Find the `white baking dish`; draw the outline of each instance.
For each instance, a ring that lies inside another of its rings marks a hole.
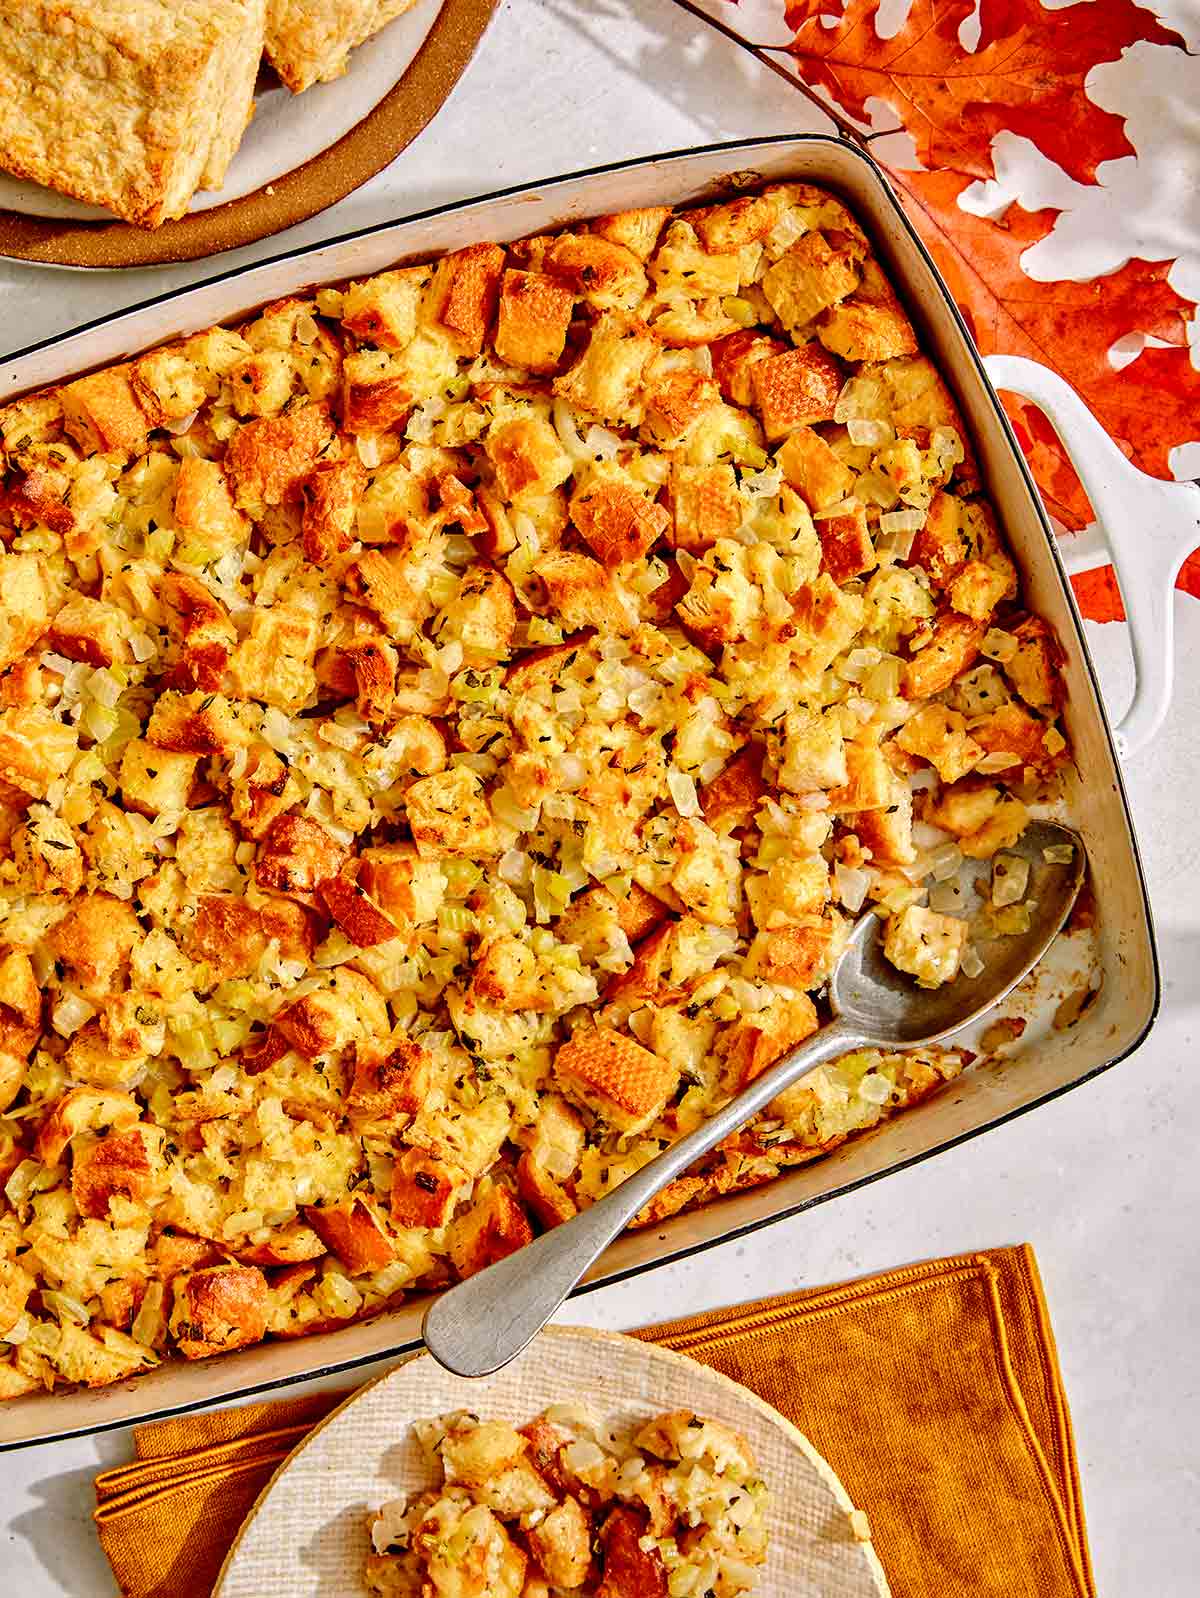
[[[807,1207],[932,1154],[1078,1085],[1131,1053],[1145,1039],[1158,1009],[1160,989],[1148,901],[1114,747],[1066,577],[1032,481],[963,322],[878,167],[862,151],[834,138],[807,136],[727,145],[618,165],[422,214],[224,274],[196,287],[149,302],[8,358],[0,369],[0,402],[314,285],[378,271],[402,259],[421,259],[482,239],[509,240],[605,212],[657,203],[704,202],[759,180],[803,180],[828,186],[848,201],[874,242],[931,353],[956,393],[1023,578],[1030,607],[1052,622],[1066,651],[1067,725],[1074,755],[1066,804],[1087,843],[1099,912],[1095,959],[1104,981],[1099,996],[1072,1029],[1054,1032],[1032,998],[1026,1049],[961,1077],[924,1104],[779,1180],[621,1239],[607,1253],[586,1285],[592,1286],[640,1271]],[[274,1342],[198,1364],[174,1361],[138,1379],[101,1390],[32,1396],[0,1406],[0,1449],[112,1426],[205,1404],[363,1362],[418,1342],[422,1299],[375,1320],[293,1342]],[[1136,719],[1141,732],[1165,709],[1162,649],[1142,652],[1148,672]],[[1134,474],[1162,497],[1155,512],[1178,525],[1196,517],[1191,485],[1156,485]],[[1100,508],[1109,486],[1133,469],[1104,460],[1091,441],[1088,484]],[[1033,387],[1036,374],[1009,366],[1001,379],[1007,387]],[[1159,587],[1174,557],[1174,541],[1156,558]],[[1079,431],[1063,401],[1058,410],[1066,432]]]

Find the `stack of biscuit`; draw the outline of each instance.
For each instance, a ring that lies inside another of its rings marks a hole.
[[[127,221],[150,228],[184,215],[198,189],[219,189],[253,112],[255,81],[264,55],[287,87],[295,93],[345,72],[351,50],[412,5],[415,0],[6,0],[0,11],[0,168],[110,211]]]

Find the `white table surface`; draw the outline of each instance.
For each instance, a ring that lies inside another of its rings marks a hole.
[[[1150,1040],[1133,1059],[1037,1112],[895,1177],[731,1245],[577,1300],[563,1318],[616,1329],[899,1265],[919,1258],[1028,1240],[1037,1248],[1076,1430],[1099,1593],[1106,1598],[1185,1598],[1200,1580],[1200,1258],[1195,1237],[1200,1204],[1200,1074],[1195,1063],[1200,1016],[1200,831],[1200,674],[1184,669],[1166,730],[1127,775],[1153,898],[1166,988],[1162,1016]],[[821,120],[792,92],[661,0],[507,0],[448,106],[406,154],[369,185],[311,223],[215,263],[123,274],[54,272],[0,262],[0,349],[11,349],[224,267],[444,201],[609,160],[756,134],[816,130]],[[0,1464],[0,1566],[8,1592],[27,1598],[110,1598],[115,1589],[90,1523],[93,1474],[131,1456],[125,1432],[6,1454]],[[1181,255],[1176,284],[1200,294],[1200,216],[1177,207],[1155,216],[1155,182],[1137,183],[1119,163],[1107,191],[1084,191],[1058,178],[1012,139],[998,164],[1008,194],[1067,207],[1054,242],[1039,252],[1039,276],[1070,276],[1111,269],[1130,253]],[[1144,168],[1196,174],[1197,148],[1190,145],[1184,61],[1146,50],[1100,74],[1105,101],[1126,109]],[[1131,692],[1124,627],[1088,627],[1110,708],[1119,713]],[[1180,658],[1189,666],[1200,654],[1200,600],[1175,596]],[[1170,19],[1200,45],[1200,23],[1189,0],[1175,0]],[[1177,455],[1176,472],[1200,473],[1198,448]],[[1154,83],[1153,117],[1136,117]],[[760,0],[749,0],[741,15],[763,15]]]

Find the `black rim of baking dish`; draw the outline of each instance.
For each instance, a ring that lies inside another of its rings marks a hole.
[[[895,218],[918,251],[954,321],[1030,497],[1065,594],[1071,599],[1071,585],[1035,482],[964,319],[927,248],[902,208],[883,169],[866,151],[843,139],[821,134],[799,134],[721,142],[603,164],[540,181],[525,182],[360,228],[293,250],[285,250],[168,291],[30,345],[0,359],[0,367],[75,340],[84,333],[121,322],[198,290],[238,279],[266,267],[303,259],[335,246],[374,236],[402,224],[427,220],[533,192],[547,191],[584,180],[695,156],[730,154],[789,146],[833,145],[862,162],[879,182]],[[1132,1055],[1145,1042],[1161,1011],[1162,979],[1146,877],[1127,794],[1097,676],[1073,598],[1070,607],[1079,654],[1100,710],[1139,889],[1153,981],[1153,995],[1146,1021],[1136,1036],[1121,1050],[1082,1075],[974,1127],[876,1171],[856,1177],[785,1208],[580,1284],[571,1296],[580,1296],[730,1243],[933,1158],[1044,1105],[1091,1080]],[[35,1437],[0,1443],[0,1453],[151,1423],[174,1415],[222,1406],[254,1396],[326,1378],[415,1352],[424,1345],[414,1337],[370,1353],[322,1363],[302,1372],[236,1385],[213,1396],[167,1404],[137,1415],[52,1429]]]

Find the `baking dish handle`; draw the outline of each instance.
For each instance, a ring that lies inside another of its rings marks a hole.
[[[1200,545],[1200,484],[1169,481],[1152,478],[1130,464],[1069,384],[1050,369],[1023,357],[993,354],[983,361],[992,385],[1029,399],[1044,412],[1065,445],[1104,531],[1102,541],[1087,537],[1059,545],[1069,570],[1087,570],[1113,560],[1128,621],[1135,674],[1134,699],[1113,732],[1120,757],[1128,758],[1149,743],[1164,722],[1171,696],[1173,665],[1173,595],[1176,578],[1186,557]]]

